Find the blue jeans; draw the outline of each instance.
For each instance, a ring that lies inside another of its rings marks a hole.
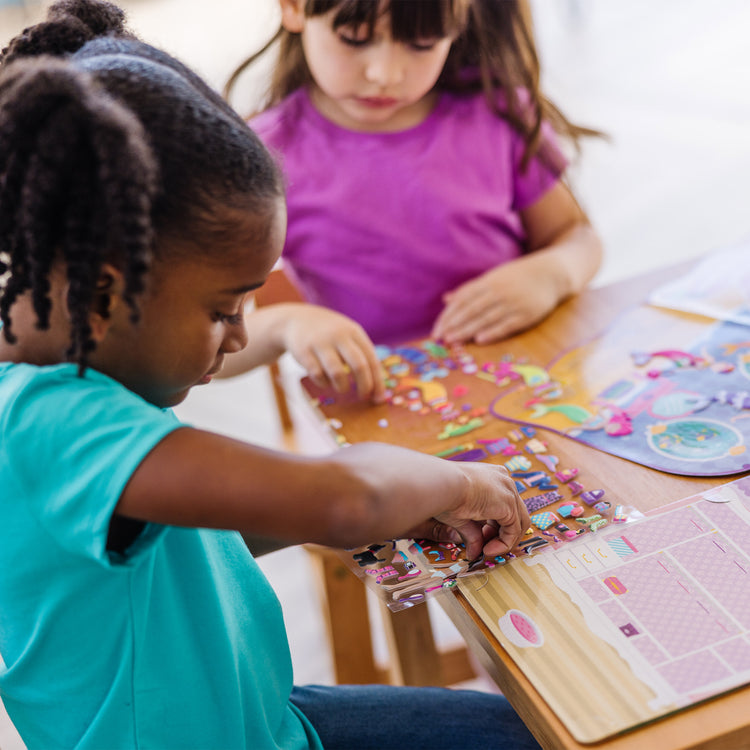
[[[505,698],[500,695],[473,691],[431,687],[400,687],[384,685],[362,685],[294,687],[290,700],[305,714],[317,731],[325,750],[439,750],[443,748],[465,748],[472,750],[539,750],[539,745]]]

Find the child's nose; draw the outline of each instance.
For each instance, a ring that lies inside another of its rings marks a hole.
[[[249,339],[246,325],[243,317],[243,322],[227,326],[221,349],[223,353],[233,353],[238,352],[246,347]]]
[[[383,87],[401,83],[404,79],[405,67],[405,60],[399,45],[391,41],[385,41],[373,47],[366,66],[365,76],[368,81]]]

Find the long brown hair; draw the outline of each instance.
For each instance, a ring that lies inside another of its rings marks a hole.
[[[436,86],[440,89],[460,94],[483,91],[489,107],[500,117],[507,119],[524,137],[526,146],[523,167],[540,150],[542,121],[547,120],[560,135],[569,139],[578,149],[581,136],[600,135],[598,131],[571,123],[540,91],[540,65],[534,41],[527,0],[302,0],[306,17],[317,16],[336,10],[332,23],[334,29],[344,26],[363,26],[372,32],[379,16],[389,13],[393,40],[409,43],[419,39],[454,36],[455,40]],[[278,56],[262,108],[271,107],[299,88],[308,85],[312,79],[304,57],[300,35],[287,31],[282,27],[264,46],[241,63],[229,77],[223,93],[228,100],[240,75],[271,48],[278,47]],[[543,152],[542,157],[555,158]]]

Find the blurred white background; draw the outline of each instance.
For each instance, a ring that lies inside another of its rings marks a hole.
[[[750,233],[745,185],[750,159],[750,48],[745,37],[750,24],[750,5],[744,0],[634,0],[623,4],[597,0],[531,0],[546,91],[571,119],[606,131],[609,141],[588,140],[579,164],[570,172],[579,198],[605,240],[607,257],[596,283],[601,284],[678,259],[693,257]],[[235,65],[274,34],[278,23],[277,0],[123,0],[132,26],[145,40],[163,47],[193,67],[219,89]],[[3,42],[29,22],[39,19],[50,2],[0,0],[0,27]],[[257,101],[267,66],[259,66],[243,78],[233,102],[239,111],[248,112]]]
[[[606,131],[610,139],[587,141],[581,159],[571,169],[571,182],[584,208],[604,239],[606,259],[595,284],[603,284],[663,265],[704,254],[750,235],[750,191],[747,186],[750,163],[750,4],[745,0],[632,0],[624,4],[598,0],[531,0],[547,93],[572,120]],[[129,0],[119,3],[127,10],[132,26],[144,40],[166,49],[200,72],[212,84],[220,89],[236,64],[272,36],[278,24],[276,0]],[[261,557],[261,563],[279,594],[285,611],[297,682],[331,683],[332,672],[319,608],[305,553],[298,547]],[[194,391],[178,412],[186,421],[268,446],[282,445],[265,370]],[[49,3],[0,1],[0,35],[3,45],[24,26],[40,19]],[[258,102],[267,68],[261,66],[244,76],[233,103],[242,114]],[[448,645],[460,638],[438,609],[434,618],[439,643]],[[303,424],[305,450],[322,451],[328,448]],[[9,728],[0,738],[3,750],[22,746]],[[478,680],[476,687],[493,689],[487,680]],[[376,629],[376,647],[383,653]]]

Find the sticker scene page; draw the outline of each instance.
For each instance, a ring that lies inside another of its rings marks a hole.
[[[595,742],[750,682],[750,478],[746,477],[669,505],[623,527],[611,527],[568,544],[480,576],[459,579],[458,586],[496,638],[529,677],[535,687],[579,742]],[[581,711],[581,697],[569,684],[578,684],[587,695],[596,696]]]

